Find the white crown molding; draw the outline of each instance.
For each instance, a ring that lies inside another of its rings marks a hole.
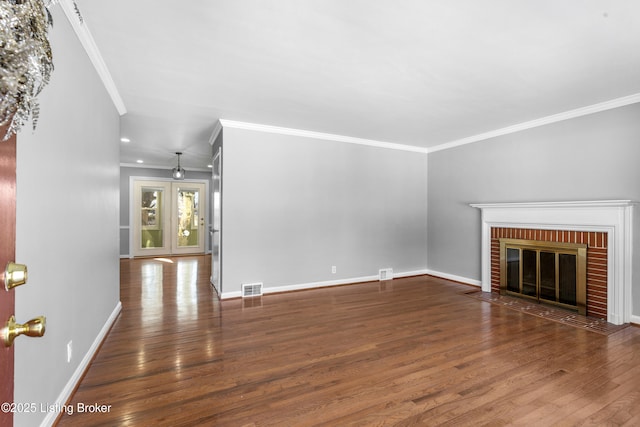
[[[638,203],[630,200],[597,200],[595,201],[567,201],[545,202],[519,202],[497,203],[478,203],[470,204],[471,207],[483,209],[501,209],[505,208],[514,209],[520,208],[524,209],[539,208],[559,208],[564,207],[585,208],[608,207],[625,207],[636,204]]]
[[[210,138],[209,139],[209,144],[213,146],[220,132],[222,132],[223,126],[220,120],[217,120],[214,129]]]
[[[592,114],[625,106],[640,102],[640,93],[630,95],[548,116],[484,133],[425,148],[421,147],[352,137],[288,128],[264,125],[221,119],[217,123],[212,138],[217,137],[218,127],[218,123],[223,127],[251,130],[312,138],[322,139],[398,150],[422,153],[430,153],[453,148],[533,128]]]
[[[472,143],[541,126],[575,118],[624,106],[640,102],[640,93],[635,94],[575,109],[549,116],[480,134],[445,143],[428,148],[426,152],[430,153],[448,149]]]
[[[120,163],[120,167],[130,168],[143,169],[153,169],[168,170],[172,170],[172,166],[155,165],[149,164],[127,163]]]
[[[389,149],[422,153],[427,153],[427,149],[422,147],[386,142],[339,135],[296,129],[272,126],[220,119],[219,121],[223,127],[257,131],[310,138],[328,140],[347,143],[370,146]]]
[[[120,163],[119,166],[127,168],[146,169],[172,170],[174,168],[171,166],[167,166],[147,164],[129,163]],[[212,168],[192,168],[190,167],[185,170],[188,172],[210,172]]]
[[[114,104],[118,112],[122,116],[127,112],[126,108],[103,58],[87,26],[82,17],[77,4],[74,0],[59,0],[62,9],[95,68]]]

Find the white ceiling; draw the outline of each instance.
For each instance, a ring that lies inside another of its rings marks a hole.
[[[122,118],[122,135],[132,139],[121,147],[121,162],[130,164],[141,158],[149,165],[173,165],[176,151],[184,151],[183,166],[206,167],[210,150],[208,142],[218,118],[313,131],[422,147],[431,147],[590,105],[640,93],[640,2],[636,0],[186,0],[76,0],[85,24],[91,32],[128,111]]]

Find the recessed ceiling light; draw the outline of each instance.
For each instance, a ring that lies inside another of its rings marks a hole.
[[[212,168],[214,166],[210,164],[206,166],[209,168]]]
[[[136,163],[141,164],[145,162],[142,160],[136,160]]]
[[[120,138],[121,142],[127,143],[130,142],[130,139],[126,137],[122,137]]]

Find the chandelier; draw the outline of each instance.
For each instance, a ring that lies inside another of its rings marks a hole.
[[[36,98],[50,79],[53,68],[52,54],[47,35],[48,28],[52,25],[52,18],[48,8],[54,4],[57,0],[0,0],[0,126],[7,126],[7,132],[4,136],[5,140],[18,131],[31,116],[33,128],[35,130],[39,116],[39,105]]]
[[[173,179],[178,180],[184,180],[185,178],[185,169],[180,166],[180,157],[182,154],[181,152],[177,152],[174,154],[177,154],[178,158],[177,165],[172,171],[173,175]]]

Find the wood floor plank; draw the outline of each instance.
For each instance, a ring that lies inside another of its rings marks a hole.
[[[431,276],[421,276],[249,298],[218,301],[209,282],[209,258],[197,256],[165,260],[149,259],[121,260],[121,290],[122,312],[69,404],[92,403],[111,405],[109,413],[77,413],[60,416],[59,425],[283,426],[500,425],[633,425],[640,417],[640,328],[632,327],[606,336],[535,317],[465,296],[471,287]]]

